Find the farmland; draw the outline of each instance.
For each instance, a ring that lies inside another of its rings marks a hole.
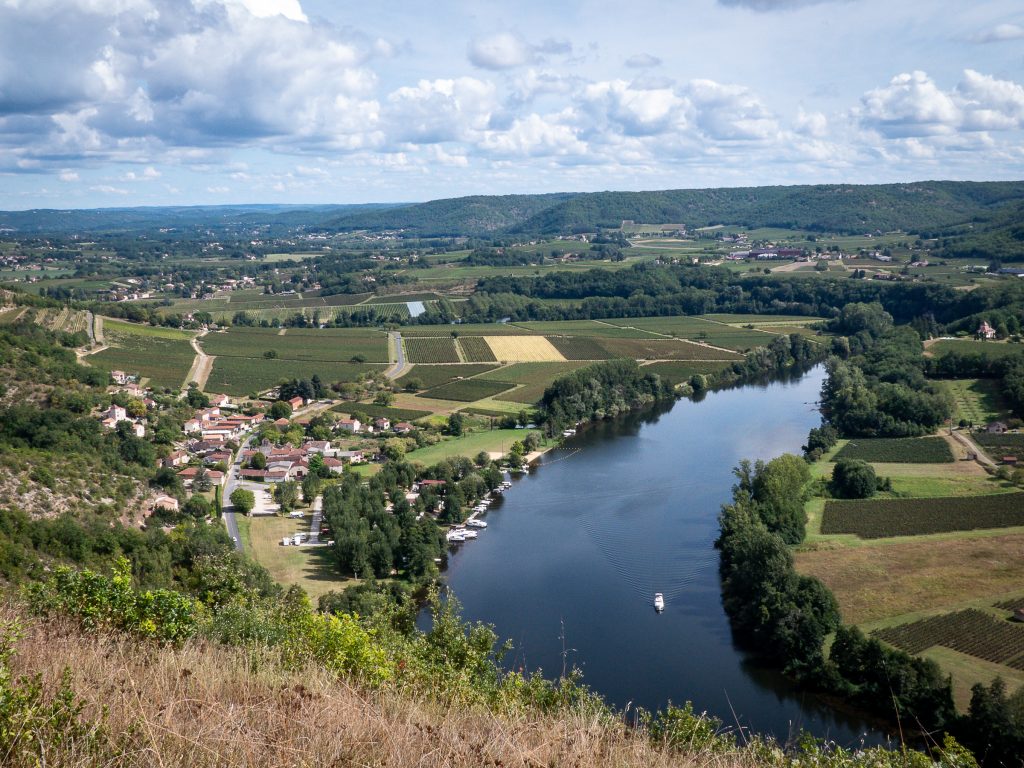
[[[821,534],[853,534],[865,539],[884,538],[898,536],[915,536],[948,532],[1020,526],[1024,525],[1024,493],[1011,492],[981,496],[920,499],[886,499],[851,501],[826,501],[821,524]]]
[[[614,356],[600,344],[598,340],[592,338],[579,336],[575,337],[561,336],[549,339],[551,344],[560,355],[557,359],[574,360],[600,360],[609,359]]]
[[[987,661],[1024,670],[1024,627],[999,618],[988,612],[973,608],[876,630],[872,634],[876,637],[909,653],[918,654],[930,647],[938,645]]]
[[[494,396],[511,388],[513,385],[505,382],[475,378],[454,381],[447,383],[423,393],[423,397],[464,402],[471,402]]]
[[[962,421],[972,425],[983,425],[1002,417],[1007,411],[1006,403],[995,381],[985,379],[959,379],[943,381],[943,385],[947,388],[954,400],[955,410],[953,418],[956,423]]]
[[[833,460],[846,459],[857,459],[869,462],[918,463],[941,463],[952,462],[954,458],[948,443],[941,437],[926,437],[922,438],[861,438],[849,442],[835,454]]]
[[[351,362],[355,358],[362,358],[362,362],[386,363],[388,359],[386,335],[378,331],[359,329],[287,329],[283,336],[278,329],[246,328],[233,328],[228,331],[208,334],[199,341],[209,355],[254,358],[261,358],[270,351],[279,359],[292,360]]]
[[[938,357],[950,352],[955,352],[963,354],[980,354],[993,358],[1017,354],[1024,354],[1024,345],[994,341],[977,341],[966,339],[940,339],[928,345],[927,350],[929,354]]]
[[[636,359],[663,360],[738,360],[742,357],[735,353],[682,340],[668,339],[602,339],[598,343],[607,350],[612,357],[628,357]]]
[[[561,361],[565,359],[560,351],[547,339],[543,337],[492,336],[485,338],[497,360],[508,362],[526,362]]]
[[[345,414],[356,412],[362,413],[371,418],[385,417],[395,421],[414,421],[431,415],[430,411],[388,406],[382,406],[370,403],[349,402],[332,407],[333,411]]]
[[[408,460],[428,465],[436,463],[450,457],[461,456],[472,458],[482,451],[493,453],[507,453],[514,441],[521,441],[527,434],[525,430],[508,429],[485,430],[476,431],[455,439],[446,439],[434,445],[418,449],[406,455]]]
[[[702,342],[736,351],[744,351],[754,347],[767,345],[776,334],[726,324],[697,317],[682,316],[678,317],[636,318],[608,320],[617,325],[645,330],[658,334]]]
[[[1024,433],[1005,433],[1001,434],[977,433],[971,438],[988,453],[997,459],[1004,455],[1015,455],[1019,457],[1024,453]]]
[[[665,377],[675,383],[681,383],[687,381],[695,374],[711,375],[716,373],[730,364],[726,362],[714,361],[665,361],[651,363],[643,366],[643,370],[653,372]]]
[[[449,336],[403,338],[408,359],[413,363],[460,363],[460,358],[455,344],[455,340]]]
[[[457,344],[461,349],[463,358],[468,362],[476,363],[479,362],[490,362],[497,361],[493,351],[485,338],[478,336],[468,336],[457,339]]]
[[[105,336],[108,348],[83,358],[89,365],[106,370],[122,370],[128,373],[137,373],[155,388],[177,389],[182,386],[195,358],[195,353],[188,341],[193,334],[175,330],[117,322],[108,319],[104,321]]]
[[[272,359],[219,356],[214,361],[212,371],[205,387],[206,391],[219,392],[230,395],[243,395],[264,390],[275,386],[284,380],[299,378],[310,378],[317,374],[324,382],[353,381],[366,372],[383,370],[385,366],[368,364],[316,360]]]
[[[429,389],[462,378],[466,378],[494,370],[498,367],[493,364],[455,364],[447,365],[443,364],[425,365],[415,365],[410,372],[397,381],[398,386],[405,387],[411,380],[418,380],[424,388]]]

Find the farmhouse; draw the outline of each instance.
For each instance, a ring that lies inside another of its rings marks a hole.
[[[986,426],[986,432],[993,434],[1004,434],[1007,430],[1007,426],[1004,422],[998,421],[993,421]]]
[[[302,397],[296,396],[287,401],[293,410],[297,410],[303,406],[305,402]]]
[[[338,429],[354,433],[360,432],[362,425],[358,419],[342,419],[337,422]]]
[[[980,339],[989,340],[996,338],[996,330],[986,321],[982,321],[975,335]]]

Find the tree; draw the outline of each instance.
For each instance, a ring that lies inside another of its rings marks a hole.
[[[213,483],[205,467],[199,467],[193,480],[193,490],[200,492],[204,492],[208,491],[213,487]]]
[[[188,515],[197,519],[203,519],[209,515],[212,508],[210,503],[205,497],[197,495],[192,495],[185,503],[182,510],[184,514]]]
[[[851,499],[864,499],[873,496],[878,486],[875,469],[865,461],[853,459],[840,459],[835,465],[830,486],[831,491],[836,497]]]
[[[267,468],[267,460],[266,455],[259,451],[255,451],[249,459],[249,466],[251,469],[262,470]]]
[[[400,459],[404,456],[406,449],[405,441],[399,438],[389,438],[382,443],[381,451],[389,460],[396,461]]]
[[[322,484],[321,478],[316,474],[310,472],[303,480],[301,485],[303,502],[307,504],[312,504],[315,499],[320,492]]]
[[[294,481],[284,481],[277,484],[274,494],[282,512],[290,512],[296,505],[298,501],[298,484]]]
[[[406,380],[405,385],[406,392],[416,392],[422,390],[424,387],[423,380],[417,377],[413,377]]]
[[[266,359],[277,359],[278,355],[277,351],[273,350],[268,350],[263,353],[263,357]]]
[[[242,488],[237,488],[231,494],[229,499],[233,507],[240,512],[247,515],[255,506],[255,496],[252,491]]]
[[[270,417],[275,420],[283,418],[290,418],[292,413],[292,408],[290,404],[283,400],[278,400],[272,404],[269,413]]]
[[[376,395],[373,402],[377,405],[386,407],[391,406],[394,401],[394,394],[388,390],[381,390]]]
[[[479,467],[485,467],[489,465],[491,461],[490,454],[486,451],[481,451],[475,456],[474,463]]]
[[[448,428],[449,434],[457,437],[463,435],[464,423],[464,416],[458,412],[454,412],[448,418]]]

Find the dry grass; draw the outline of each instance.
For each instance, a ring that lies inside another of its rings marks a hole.
[[[160,649],[125,638],[82,635],[66,626],[27,621],[25,637],[16,645],[15,673],[40,673],[48,690],[54,689],[69,666],[73,688],[86,701],[84,716],[96,719],[105,709],[109,759],[76,756],[68,745],[53,746],[44,764],[70,766],[261,766],[387,766],[391,768],[478,768],[482,766],[645,766],[738,766],[753,763],[741,753],[688,755],[656,749],[638,733],[609,718],[527,715],[500,717],[481,709],[448,708],[405,694],[359,690],[315,668],[292,674],[281,672],[269,653],[236,651],[194,643],[179,649]],[[1,609],[0,620],[13,618],[11,609]]]
[[[485,339],[497,360],[505,362],[544,362],[565,361],[565,357],[552,344],[546,337],[500,336],[487,336]]]
[[[798,571],[819,577],[837,597],[845,622],[857,624],[931,608],[938,608],[981,597],[999,595],[1018,588],[1024,580],[1024,533],[1003,536],[914,541],[862,547],[825,548],[795,553]]]

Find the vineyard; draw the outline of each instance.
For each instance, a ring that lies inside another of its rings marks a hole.
[[[997,457],[1004,455],[1015,455],[1020,456],[1024,451],[1024,433],[1009,433],[999,434],[979,433],[971,436],[986,452]]]
[[[941,646],[983,660],[1024,670],[1024,627],[998,618],[987,612],[976,609],[968,609],[874,631],[873,636],[907,652],[916,655],[933,646]]]
[[[827,501],[822,517],[821,530],[823,534],[854,534],[864,539],[924,535],[947,532],[1009,527],[1024,525],[1024,493],[1011,492],[981,496],[902,499],[885,499],[858,501]]]
[[[479,336],[460,337],[457,343],[461,347],[463,355],[466,361],[472,363],[497,361],[494,353],[484,338]]]
[[[394,422],[401,421],[414,421],[431,415],[432,411],[427,411],[387,406],[382,406],[370,403],[361,403],[356,402],[341,404],[332,408],[333,411],[348,415],[354,412],[360,413],[371,418],[385,417]]]
[[[574,337],[557,336],[549,338],[550,342],[566,360],[602,360],[609,359],[615,356],[605,349],[597,340],[587,337]]]
[[[625,357],[637,359],[664,360],[741,360],[740,354],[680,340],[658,339],[654,340],[626,339],[602,339],[599,344],[605,348],[612,357]]]
[[[454,339],[450,335],[437,337],[416,337],[403,339],[409,361],[413,363],[456,363],[460,362]]]
[[[288,329],[283,336],[278,329],[246,328],[234,328],[226,332],[211,333],[203,337],[200,342],[207,354],[223,357],[263,358],[265,352],[273,352],[277,358],[287,360],[350,362],[361,358],[363,362],[385,363],[388,359],[387,338],[383,333],[358,329]]]
[[[287,379],[308,379],[317,374],[326,384],[341,381],[353,381],[366,372],[383,370],[384,366],[345,362],[255,358],[218,356],[213,363],[213,368],[205,388],[209,392],[220,392],[230,395],[243,395],[268,389]]]
[[[156,389],[176,389],[181,387],[195,358],[195,353],[185,338],[176,339],[147,334],[121,333],[109,327],[107,331],[108,348],[85,358],[89,365],[106,370],[122,370],[131,374],[138,374]]]
[[[869,462],[890,463],[939,463],[954,462],[954,457],[948,443],[941,437],[925,437],[921,438],[859,438],[848,443],[834,456],[833,461],[841,459],[857,459]]]
[[[414,367],[411,372],[397,380],[396,384],[400,387],[404,387],[413,379],[419,380],[423,388],[428,389],[442,385],[460,378],[466,378],[497,369],[494,364],[458,364],[446,365],[442,364],[426,365],[422,364]]]
[[[675,383],[687,382],[694,374],[712,375],[720,371],[730,364],[726,362],[698,361],[667,361],[653,363],[643,366],[643,371],[658,374]]]
[[[450,382],[425,392],[420,396],[434,399],[467,402],[471,402],[494,396],[511,388],[512,384],[504,382],[480,379],[465,379]]]
[[[1015,611],[1024,609],[1024,597],[1017,598],[996,603],[994,607],[1010,611]]]

